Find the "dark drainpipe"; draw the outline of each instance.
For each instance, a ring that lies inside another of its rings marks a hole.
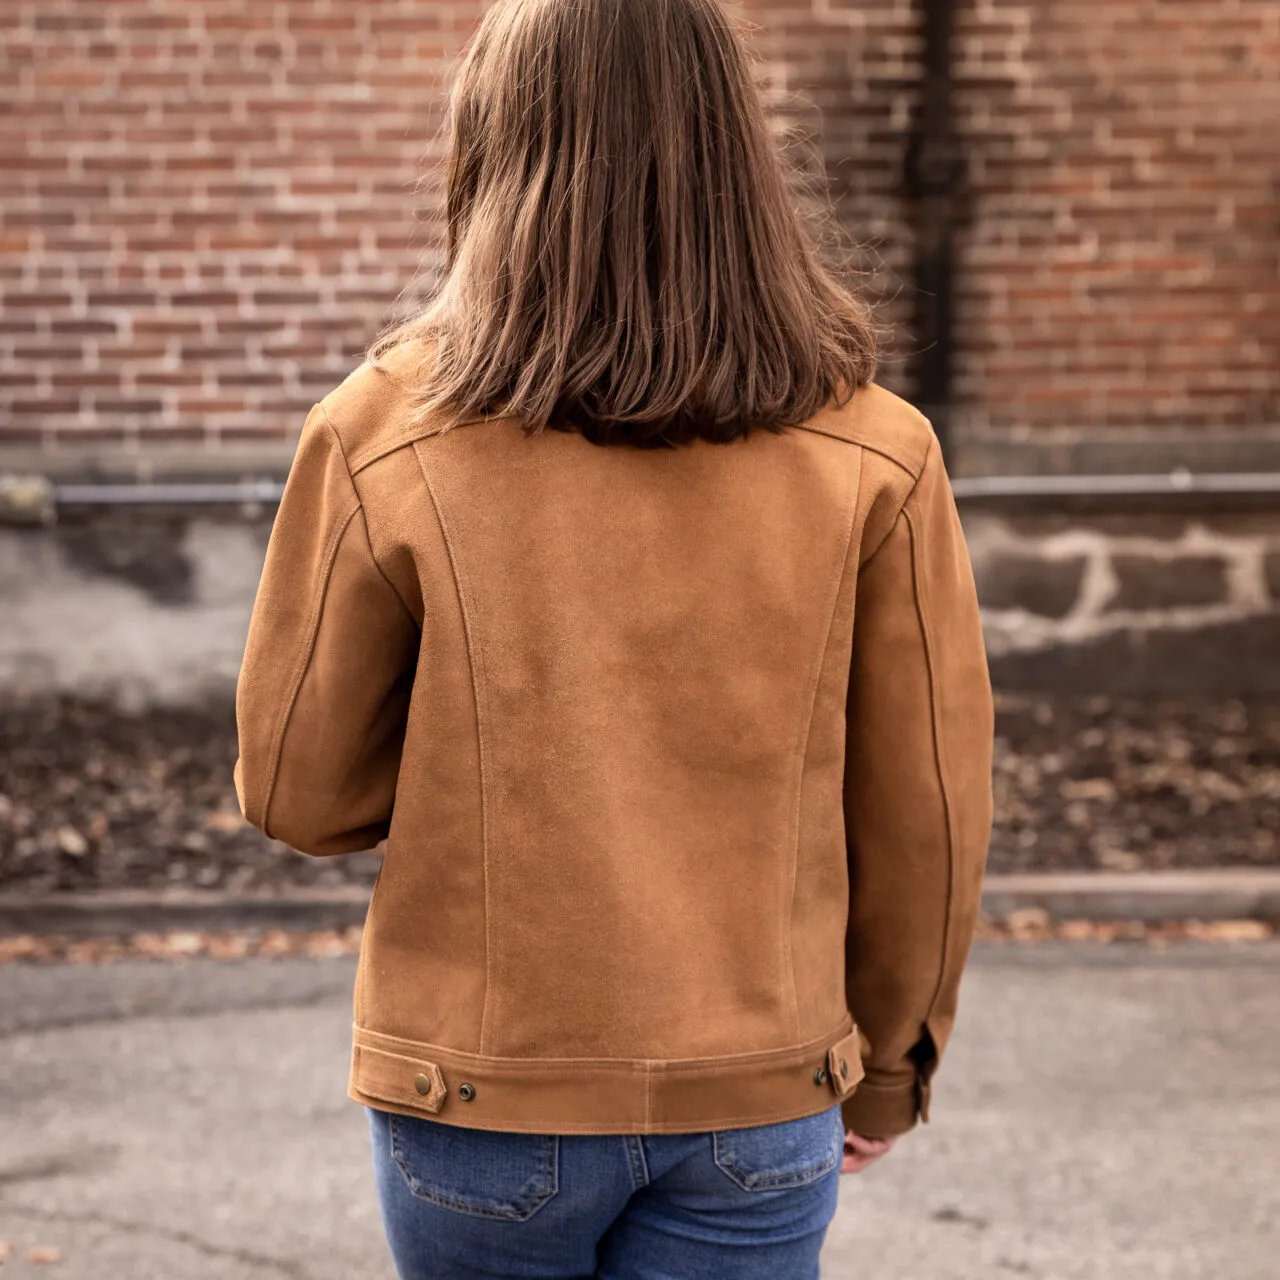
[[[919,109],[906,151],[905,190],[911,204],[916,240],[914,342],[915,399],[932,420],[948,457],[953,442],[949,430],[952,398],[955,261],[954,241],[964,167],[953,117],[953,0],[922,0],[924,71]]]

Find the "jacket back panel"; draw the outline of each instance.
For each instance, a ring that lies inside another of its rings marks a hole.
[[[499,1056],[680,1058],[773,1048],[822,1034],[844,1018],[843,948],[848,886],[841,806],[845,708],[857,549],[860,448],[804,431],[670,451],[596,447],[579,435],[552,430],[530,440],[515,423],[489,422],[412,442],[357,475],[375,549],[387,562],[412,562],[422,603],[422,643],[385,859],[364,955],[360,1022],[391,1034]]]

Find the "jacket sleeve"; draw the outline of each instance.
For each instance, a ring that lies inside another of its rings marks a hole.
[[[418,626],[374,559],[364,512],[336,436],[321,404],[316,404],[307,417],[268,544],[263,574],[253,610],[236,699],[239,756],[233,773],[240,806],[247,820],[270,836],[309,854],[326,855],[372,848],[388,834],[419,641]]]
[[[864,1035],[864,1078],[842,1106],[846,1127],[867,1136],[892,1136],[928,1119],[930,1082],[953,1028],[960,978],[976,928],[992,818],[993,702],[971,562],[936,439],[931,440],[923,470],[890,531],[862,566],[858,581],[847,717],[847,743],[844,805],[850,877],[850,909],[846,943],[846,988],[850,1011]]]

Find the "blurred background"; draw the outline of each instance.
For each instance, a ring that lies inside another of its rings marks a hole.
[[[1274,931],[1280,858],[1280,5],[1273,0],[744,0],[764,94],[809,198],[835,215],[828,242],[851,241],[888,335],[881,380],[929,413],[944,443],[980,586],[999,706],[993,875],[1120,875],[1136,895],[1107,913],[1161,923],[1141,880],[1196,871],[1215,890],[1167,911],[1226,937],[1263,940]],[[449,68],[485,6],[478,0],[0,0],[0,958],[103,957],[124,943],[39,942],[51,932],[143,930],[157,904],[206,895],[232,926],[252,919],[242,901],[315,890],[298,922],[342,928],[358,923],[377,855],[315,862],[271,845],[241,823],[232,787],[234,682],[274,504],[307,409],[361,363],[365,344],[430,290],[440,265],[440,106]],[[31,976],[18,962],[0,970],[13,1028],[42,1028],[60,1007],[190,1012],[181,984],[148,1005],[126,978]],[[1264,1262],[1185,1246],[1174,1261],[1052,1262],[1009,1246],[927,1272],[904,1261],[894,1275],[1032,1274],[1264,1275]],[[1169,1019],[1238,1006],[1242,1023],[1202,1028],[1206,1051],[1227,1057],[1233,1034],[1259,1035],[1253,995],[1220,974],[1197,996],[1171,977]],[[0,1120],[0,1246],[6,1194],[18,1194],[13,1265],[71,1220],[5,1174],[5,1119]],[[993,937],[1037,938],[1056,930],[1063,911],[1009,878],[985,926]],[[224,954],[350,951],[352,929],[319,942],[223,942]],[[278,1275],[270,1249],[235,1262],[206,1253],[190,1275]],[[195,926],[141,946],[155,955],[205,955],[211,948]],[[1252,1084],[1264,1133],[1278,1132],[1275,1072]],[[998,964],[975,1000],[1005,1001],[1020,977]],[[972,1234],[974,1215],[953,1204],[936,1221]],[[118,1273],[188,1275],[173,1258]],[[327,1105],[341,1093],[342,1062],[317,1092]],[[23,1169],[44,1141],[29,1125]],[[259,990],[246,969],[227,990]],[[1258,1202],[1236,1210],[1261,1231]],[[325,991],[341,1006],[346,970]],[[287,1274],[330,1275],[320,1260]],[[1098,935],[1082,907],[1076,936]]]

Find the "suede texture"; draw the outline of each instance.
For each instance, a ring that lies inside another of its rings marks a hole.
[[[359,1103],[469,1127],[543,1133],[678,1133],[770,1123],[818,1112],[840,1099],[847,1125],[869,1136],[902,1133],[927,1116],[932,1078],[954,1024],[960,980],[976,923],[991,820],[992,702],[972,571],[935,435],[920,413],[876,385],[786,433],[664,451],[596,446],[570,431],[525,438],[517,422],[479,421],[444,431],[407,428],[409,348],[356,368],[309,413],[270,542],[237,693],[237,793],[248,821],[303,852],[322,856],[386,845],[359,959],[349,1096]]]

